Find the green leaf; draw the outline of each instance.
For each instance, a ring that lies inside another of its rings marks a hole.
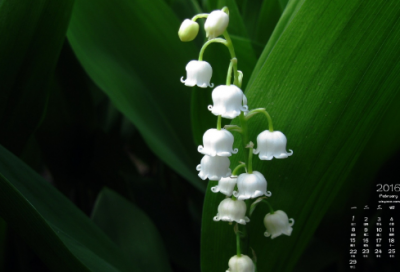
[[[100,193],[97,199],[93,213],[92,219],[123,251],[126,257],[131,258],[131,262],[141,269],[139,271],[172,271],[169,264],[167,255],[160,235],[152,222],[143,211],[117,193],[105,187]]]
[[[245,246],[245,254],[250,254],[249,247],[254,249],[258,257],[257,268],[261,271],[292,271],[314,232],[341,188],[346,184],[348,191],[355,181],[347,179],[373,136],[388,107],[398,94],[400,81],[400,55],[399,46],[400,30],[399,26],[400,4],[394,1],[389,3],[381,1],[351,1],[319,2],[307,1],[291,1],[278,24],[257,65],[246,91],[250,108],[266,107],[274,121],[274,129],[284,132],[288,139],[288,149],[294,149],[294,155],[284,160],[260,161],[257,157],[253,163],[253,169],[262,172],[266,177],[272,196],[269,200],[275,210],[283,210],[296,221],[291,237],[281,237],[271,240],[263,236],[264,228],[262,220],[268,210],[256,209],[248,224],[249,244]],[[231,229],[225,227],[224,223],[216,223],[211,220],[222,197],[211,193],[210,188],[214,182],[209,183],[204,208],[202,234],[202,271],[227,269],[227,260],[235,253],[234,239]],[[253,142],[259,133],[267,128],[267,123],[260,115],[249,120],[250,138]],[[386,127],[381,130],[381,149],[386,151],[392,148],[382,139],[393,129]],[[238,161],[244,159],[239,155],[232,157],[231,166],[236,166]],[[380,166],[370,163],[371,167],[376,169]],[[241,147],[239,137],[237,143]],[[375,159],[370,157],[369,162]]]
[[[37,128],[44,114],[49,94],[48,82],[52,75],[64,40],[74,0],[51,1],[47,0],[39,1],[20,0],[16,1],[3,0],[0,4],[0,35],[2,39],[0,46],[0,77],[2,85],[0,99],[0,121],[3,131],[0,136],[0,142],[16,154],[20,155],[27,141]]]
[[[180,42],[177,32],[181,23],[173,12],[162,0],[150,1],[134,1],[122,0],[110,2],[105,0],[97,1],[92,0],[88,1],[78,0],[75,4],[67,36],[78,59],[92,80],[106,93],[117,108],[136,126],[151,149],[172,168],[201,190],[205,185],[196,177],[195,166],[200,158],[196,151],[190,129],[190,90],[178,81],[185,74],[185,66],[191,58],[197,58],[194,44]],[[97,12],[92,12],[95,5]]]
[[[135,271],[133,266],[124,257],[119,248],[84,214],[50,184],[2,146],[0,146],[0,215],[30,246],[47,265],[51,270],[58,271]]]

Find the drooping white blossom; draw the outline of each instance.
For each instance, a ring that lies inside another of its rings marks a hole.
[[[198,175],[200,178],[204,180],[208,178],[210,180],[219,180],[224,177],[227,177],[231,175],[231,169],[229,169],[230,164],[230,160],[226,157],[215,156],[213,157],[206,155],[202,158],[201,162],[196,168],[197,171],[200,171]]]
[[[185,80],[181,77],[181,82],[188,86],[192,87],[196,85],[199,87],[203,88],[210,87],[214,87],[214,84],[210,83],[210,82],[212,75],[212,68],[210,64],[208,62],[204,61],[192,60],[186,66],[187,75],[187,79]]]
[[[205,23],[204,28],[206,32],[206,36],[210,39],[216,38],[217,37],[223,34],[227,27],[229,23],[229,15],[224,12],[220,10],[215,10],[210,13],[207,18]]]
[[[228,262],[229,267],[227,271],[225,272],[253,272],[255,271],[255,267],[253,262],[247,255],[241,254],[241,256],[238,256],[236,255],[230,258],[229,263]]]
[[[274,157],[278,159],[282,159],[292,155],[293,151],[287,152],[286,149],[287,140],[285,135],[281,131],[276,131],[270,132],[269,130],[265,130],[258,135],[257,140],[257,148],[253,150],[253,154],[259,154],[259,158],[262,160],[272,160]]]
[[[272,195],[270,191],[267,191],[267,182],[265,178],[261,173],[257,171],[253,171],[250,175],[249,173],[244,173],[239,176],[237,182],[238,192],[236,191],[233,192],[234,196],[238,198],[239,200],[243,200],[252,198],[256,198],[263,195],[268,196],[268,197]]]
[[[230,198],[227,198],[222,201],[221,202],[218,207],[218,211],[217,215],[213,218],[215,222],[216,221],[221,221],[219,220],[225,221],[232,222],[234,221],[240,224],[246,225],[245,224],[251,220],[246,216],[245,217],[246,211],[246,204],[241,200],[234,200]]]
[[[185,19],[182,23],[178,32],[178,35],[181,41],[183,42],[187,42],[191,41],[195,39],[198,33],[199,29],[199,25],[198,23],[194,21],[189,19]]]
[[[213,105],[209,105],[208,108],[213,114],[217,116],[220,115],[225,118],[233,119],[239,115],[241,111],[247,111],[248,109],[247,105],[241,105],[244,99],[244,95],[241,89],[234,85],[220,85],[213,90],[212,95]]]
[[[218,185],[211,188],[211,191],[215,193],[217,193],[219,192],[227,196],[232,196],[234,188],[237,182],[237,176],[229,176],[231,177],[222,178],[219,180]]]
[[[289,219],[286,213],[280,210],[278,210],[273,213],[269,213],[265,216],[264,220],[264,224],[266,228],[266,232],[263,234],[267,237],[271,236],[271,240],[283,234],[290,236],[292,232],[293,228],[292,227],[294,223],[294,219],[293,218]]]
[[[209,129],[204,133],[203,137],[203,141],[204,147],[200,145],[198,148],[198,151],[203,154],[211,156],[230,156],[238,152],[237,148],[234,149],[232,148],[234,140],[232,133],[225,129],[217,130],[219,129]]]

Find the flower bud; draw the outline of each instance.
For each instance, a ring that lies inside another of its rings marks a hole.
[[[233,119],[239,115],[241,111],[247,111],[248,109],[247,105],[241,105],[244,99],[244,95],[241,89],[234,85],[220,85],[213,90],[212,94],[213,106],[209,104],[208,109],[216,116],[220,115],[225,118]]]
[[[219,130],[215,129],[209,129],[204,133],[203,137],[203,141],[204,147],[200,145],[198,148],[198,151],[203,154],[211,156],[229,156],[238,152],[237,148],[233,150],[232,145],[233,147],[234,138],[232,134],[228,131],[224,129]]]
[[[259,154],[259,158],[262,160],[270,160],[274,157],[278,159],[286,158],[292,155],[293,151],[289,149],[290,153],[286,151],[286,145],[287,141],[286,137],[283,133],[279,131],[275,131],[271,132],[267,130],[265,130],[258,135],[257,140],[257,149],[254,149],[253,152],[255,154]]]
[[[265,216],[264,220],[264,224],[266,228],[266,232],[263,234],[267,237],[271,236],[271,240],[283,234],[290,236],[292,231],[292,227],[294,223],[294,219],[288,219],[288,217],[286,213],[280,210],[278,210],[273,213],[269,213]]]
[[[210,80],[212,76],[212,68],[210,64],[208,62],[204,61],[192,60],[186,66],[187,75],[187,79],[183,81],[183,77],[181,78],[181,82],[188,86],[192,87],[196,85],[199,87],[203,88],[210,87],[214,87],[214,84],[210,84]]]
[[[225,272],[253,272],[255,271],[255,267],[253,262],[247,255],[241,254],[241,256],[238,256],[236,255],[230,258],[228,265],[229,265],[229,269]]]
[[[225,221],[232,222],[234,221],[240,224],[246,225],[245,224],[251,220],[246,216],[245,217],[246,211],[246,204],[241,200],[234,200],[230,198],[227,198],[222,201],[221,202],[218,207],[218,212],[216,216],[214,217],[214,221],[221,221],[219,220]]]
[[[229,16],[224,12],[220,10],[215,10],[210,13],[207,18],[204,27],[206,32],[206,36],[210,39],[216,38],[217,37],[223,34],[227,27],[229,22]]]
[[[227,196],[231,196],[233,193],[234,188],[237,182],[237,176],[229,176],[231,177],[222,178],[219,180],[218,185],[211,188],[211,191],[215,193],[217,193],[219,192]]]
[[[227,177],[231,175],[231,169],[229,169],[230,161],[227,157],[221,157],[217,156],[213,157],[206,155],[201,159],[201,164],[197,165],[196,170],[200,171],[198,175],[200,178],[204,180],[208,178],[210,180],[219,180],[223,177]]]
[[[267,182],[265,178],[261,173],[257,171],[253,171],[250,175],[249,173],[244,173],[239,175],[237,183],[238,189],[239,192],[233,192],[234,196],[238,198],[239,200],[243,200],[252,198],[256,198],[263,195],[267,196],[271,196],[271,192],[267,190]]]
[[[182,42],[187,42],[191,41],[195,39],[199,31],[199,27],[198,23],[189,19],[185,19],[182,23],[178,32],[179,37]]]

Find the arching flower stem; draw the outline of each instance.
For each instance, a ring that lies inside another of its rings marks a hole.
[[[199,54],[199,59],[197,60],[202,61],[203,59],[203,55],[205,50],[208,46],[209,44],[214,43],[221,43],[225,45],[226,46],[228,46],[228,44],[226,40],[221,38],[214,38],[216,39],[212,39],[206,42],[202,47]]]
[[[219,116],[218,114],[217,125],[217,130],[221,130],[221,119],[222,119],[220,114]]]
[[[231,59],[236,59],[236,61],[233,65],[234,75],[234,85],[239,86],[238,74],[237,65],[237,61],[235,52],[232,41],[227,31],[226,29],[223,35],[227,43],[226,42],[226,46],[227,46],[231,56]]]
[[[252,174],[253,173],[252,168],[252,162],[253,150],[254,146],[253,142],[250,141],[248,145],[247,144],[246,148],[249,148],[248,160],[247,165],[247,172],[248,174]]]
[[[269,209],[271,214],[274,214],[275,211],[274,210],[272,207],[272,206],[266,199],[266,197],[261,197],[259,198],[251,204],[249,209],[248,210],[249,217],[251,216],[255,209],[258,205],[260,203],[264,203],[268,205]],[[249,203],[247,202],[246,201],[247,208]]]
[[[265,108],[257,108],[259,109],[254,109],[250,111],[249,112],[245,117],[246,121],[250,119],[250,118],[259,113],[263,113],[266,117],[268,121],[269,129],[270,132],[274,132],[273,127],[272,119],[269,114],[266,110]]]
[[[237,63],[237,59],[236,58],[232,58],[230,62],[230,64],[228,70],[226,81],[226,85],[229,86],[231,85],[232,67],[233,68],[234,63]]]
[[[241,112],[240,116],[239,114],[240,126],[242,131],[241,136],[242,134],[242,140],[244,155],[244,157],[246,165],[248,165],[249,151],[249,150],[250,149],[246,148],[246,144],[249,143],[248,126],[247,122],[246,117],[244,114],[244,112]]]
[[[190,20],[195,21],[198,19],[202,18],[206,18],[210,15],[207,13],[200,13],[202,14],[198,14],[194,16],[194,17]]]
[[[237,252],[237,256],[240,257],[241,255],[241,251],[240,236],[239,227],[237,223],[236,222],[234,229],[234,231],[236,235],[236,242]]]
[[[272,206],[268,201],[264,199],[263,202],[267,204],[270,210],[270,213],[273,214],[274,214],[275,211],[274,210],[272,207]]]
[[[228,7],[224,6],[221,10],[227,14],[228,15],[229,15],[229,11]]]
[[[241,168],[245,167],[246,165],[246,164],[242,162],[237,166],[236,166],[232,172],[232,176],[236,176],[238,172]]]
[[[235,131],[236,132],[242,133],[242,130],[239,126],[235,125],[225,125],[224,128],[225,129],[231,132]]]

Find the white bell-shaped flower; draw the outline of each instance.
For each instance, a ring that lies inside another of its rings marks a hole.
[[[227,198],[222,201],[221,202],[218,207],[218,211],[217,215],[213,218],[215,222],[216,221],[221,221],[219,220],[225,221],[232,222],[234,221],[240,224],[246,225],[245,224],[251,220],[246,216],[245,217],[246,211],[246,204],[241,200],[234,200],[230,198]]]
[[[286,149],[287,140],[285,135],[281,131],[276,131],[270,132],[269,130],[265,130],[258,135],[257,140],[257,148],[253,150],[253,154],[259,154],[259,158],[262,160],[272,160],[274,157],[278,159],[282,159],[292,155],[293,151],[287,152]]]
[[[265,178],[261,173],[257,171],[253,171],[250,175],[249,173],[244,173],[239,176],[237,182],[238,192],[236,191],[233,192],[234,196],[238,198],[239,200],[243,200],[252,198],[256,198],[263,195],[268,196],[268,197],[272,195],[270,191],[267,191],[267,182]]]
[[[206,32],[206,36],[210,39],[216,38],[217,37],[223,34],[227,27],[229,23],[229,15],[224,12],[220,10],[215,10],[210,13],[207,18],[205,23],[204,28]]]
[[[253,272],[255,271],[255,267],[253,262],[247,255],[241,254],[241,256],[238,256],[236,255],[230,258],[228,265],[229,265],[229,269],[225,272]]]
[[[223,177],[227,177],[231,175],[231,169],[229,169],[230,164],[230,160],[226,157],[222,157],[216,156],[213,157],[206,155],[202,158],[201,162],[196,168],[197,171],[200,171],[198,175],[200,178],[204,180],[208,178],[210,180],[219,180]]]
[[[203,137],[203,141],[204,147],[200,145],[198,148],[198,151],[203,154],[211,156],[229,156],[238,152],[237,148],[234,149],[232,148],[234,140],[232,133],[225,129],[217,130],[219,129],[209,129],[204,133]]]
[[[220,115],[225,118],[233,119],[239,115],[241,111],[247,111],[248,109],[247,105],[241,105],[244,99],[244,95],[241,89],[234,85],[220,85],[213,90],[212,94],[213,106],[209,104],[208,109],[216,116]]]
[[[227,196],[231,196],[233,193],[234,188],[237,182],[237,176],[231,176],[229,177],[221,178],[218,183],[218,185],[211,188],[211,191],[215,193],[217,193],[219,192]]]
[[[188,86],[192,87],[196,85],[199,87],[203,88],[210,87],[214,87],[214,84],[210,83],[210,82],[212,75],[212,68],[210,64],[208,62],[204,61],[192,60],[186,66],[187,75],[187,79],[185,80],[181,77],[181,82]]]
[[[280,210],[273,212],[273,214],[269,213],[265,216],[264,220],[264,224],[266,228],[266,232],[263,234],[267,237],[271,236],[271,240],[283,234],[290,236],[292,232],[293,228],[292,227],[294,223],[294,219],[293,218],[289,219],[286,213]]]
[[[178,32],[178,35],[181,41],[186,42],[187,42],[191,41],[195,39],[198,33],[199,29],[199,25],[198,23],[194,21],[189,19],[185,19],[182,23]]]

